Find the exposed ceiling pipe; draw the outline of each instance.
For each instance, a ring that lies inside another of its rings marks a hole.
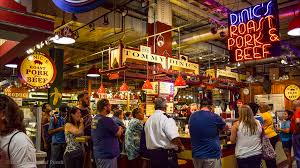
[[[181,48],[185,48],[193,44],[206,41],[218,39],[220,38],[220,34],[219,33],[223,31],[226,33],[227,33],[227,29],[219,30],[218,31],[216,34],[212,34],[211,31],[210,27],[209,29],[207,29],[199,31],[185,35],[181,36],[181,45],[180,43]],[[176,48],[177,47],[179,42],[175,40],[175,41],[172,42],[172,46]]]
[[[198,8],[195,6],[185,1],[181,0],[170,0],[170,2],[176,5],[192,12],[204,18],[206,18],[210,20],[210,19],[215,21],[217,23],[221,25],[227,24],[224,22],[220,21],[220,19],[213,15],[209,13],[208,12]]]
[[[201,19],[201,17],[200,17],[196,14],[188,10],[178,6],[174,4],[171,4],[172,8],[172,12],[176,15],[183,17],[189,20],[196,21],[202,20]]]

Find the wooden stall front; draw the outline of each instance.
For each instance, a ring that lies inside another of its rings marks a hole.
[[[245,103],[255,102],[254,101],[254,96],[257,95],[267,94],[264,90],[262,84],[260,83],[253,83],[249,85],[248,89],[250,90],[250,94],[246,95],[243,92],[243,87],[240,92],[241,94],[241,100]],[[287,86],[292,84],[296,84],[300,82],[299,81],[293,80],[287,80],[285,81],[272,81],[271,88],[271,93],[269,94],[284,94],[284,91]],[[293,110],[292,104],[292,101],[288,100],[285,96],[284,101],[285,109]]]

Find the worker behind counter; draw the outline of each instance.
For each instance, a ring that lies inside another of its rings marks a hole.
[[[156,168],[178,168],[178,165],[176,152],[180,152],[184,150],[184,148],[180,140],[179,135],[178,128],[176,125],[175,120],[171,118],[165,113],[167,105],[166,106],[167,101],[163,98],[159,97],[154,101],[155,107],[155,112],[147,121],[144,128],[145,132],[147,150],[148,148],[150,151],[150,161],[151,167]]]

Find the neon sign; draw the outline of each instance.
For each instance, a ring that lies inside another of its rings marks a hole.
[[[236,62],[244,61],[255,60],[267,58],[271,56],[276,56],[280,54],[280,46],[278,16],[277,2],[275,0],[271,0],[271,1],[254,6],[234,12],[229,15],[229,37],[227,42],[227,46],[231,57],[231,61],[238,61]]]

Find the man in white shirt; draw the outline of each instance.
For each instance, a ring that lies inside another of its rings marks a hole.
[[[166,107],[166,100],[160,97],[155,100],[155,111],[153,115],[148,119],[145,125],[145,129],[146,145],[150,152],[151,167],[160,168],[178,168],[178,165],[176,152],[180,152],[184,150],[184,148],[181,142],[179,137],[178,128],[176,125],[175,120],[171,118],[165,113]]]

